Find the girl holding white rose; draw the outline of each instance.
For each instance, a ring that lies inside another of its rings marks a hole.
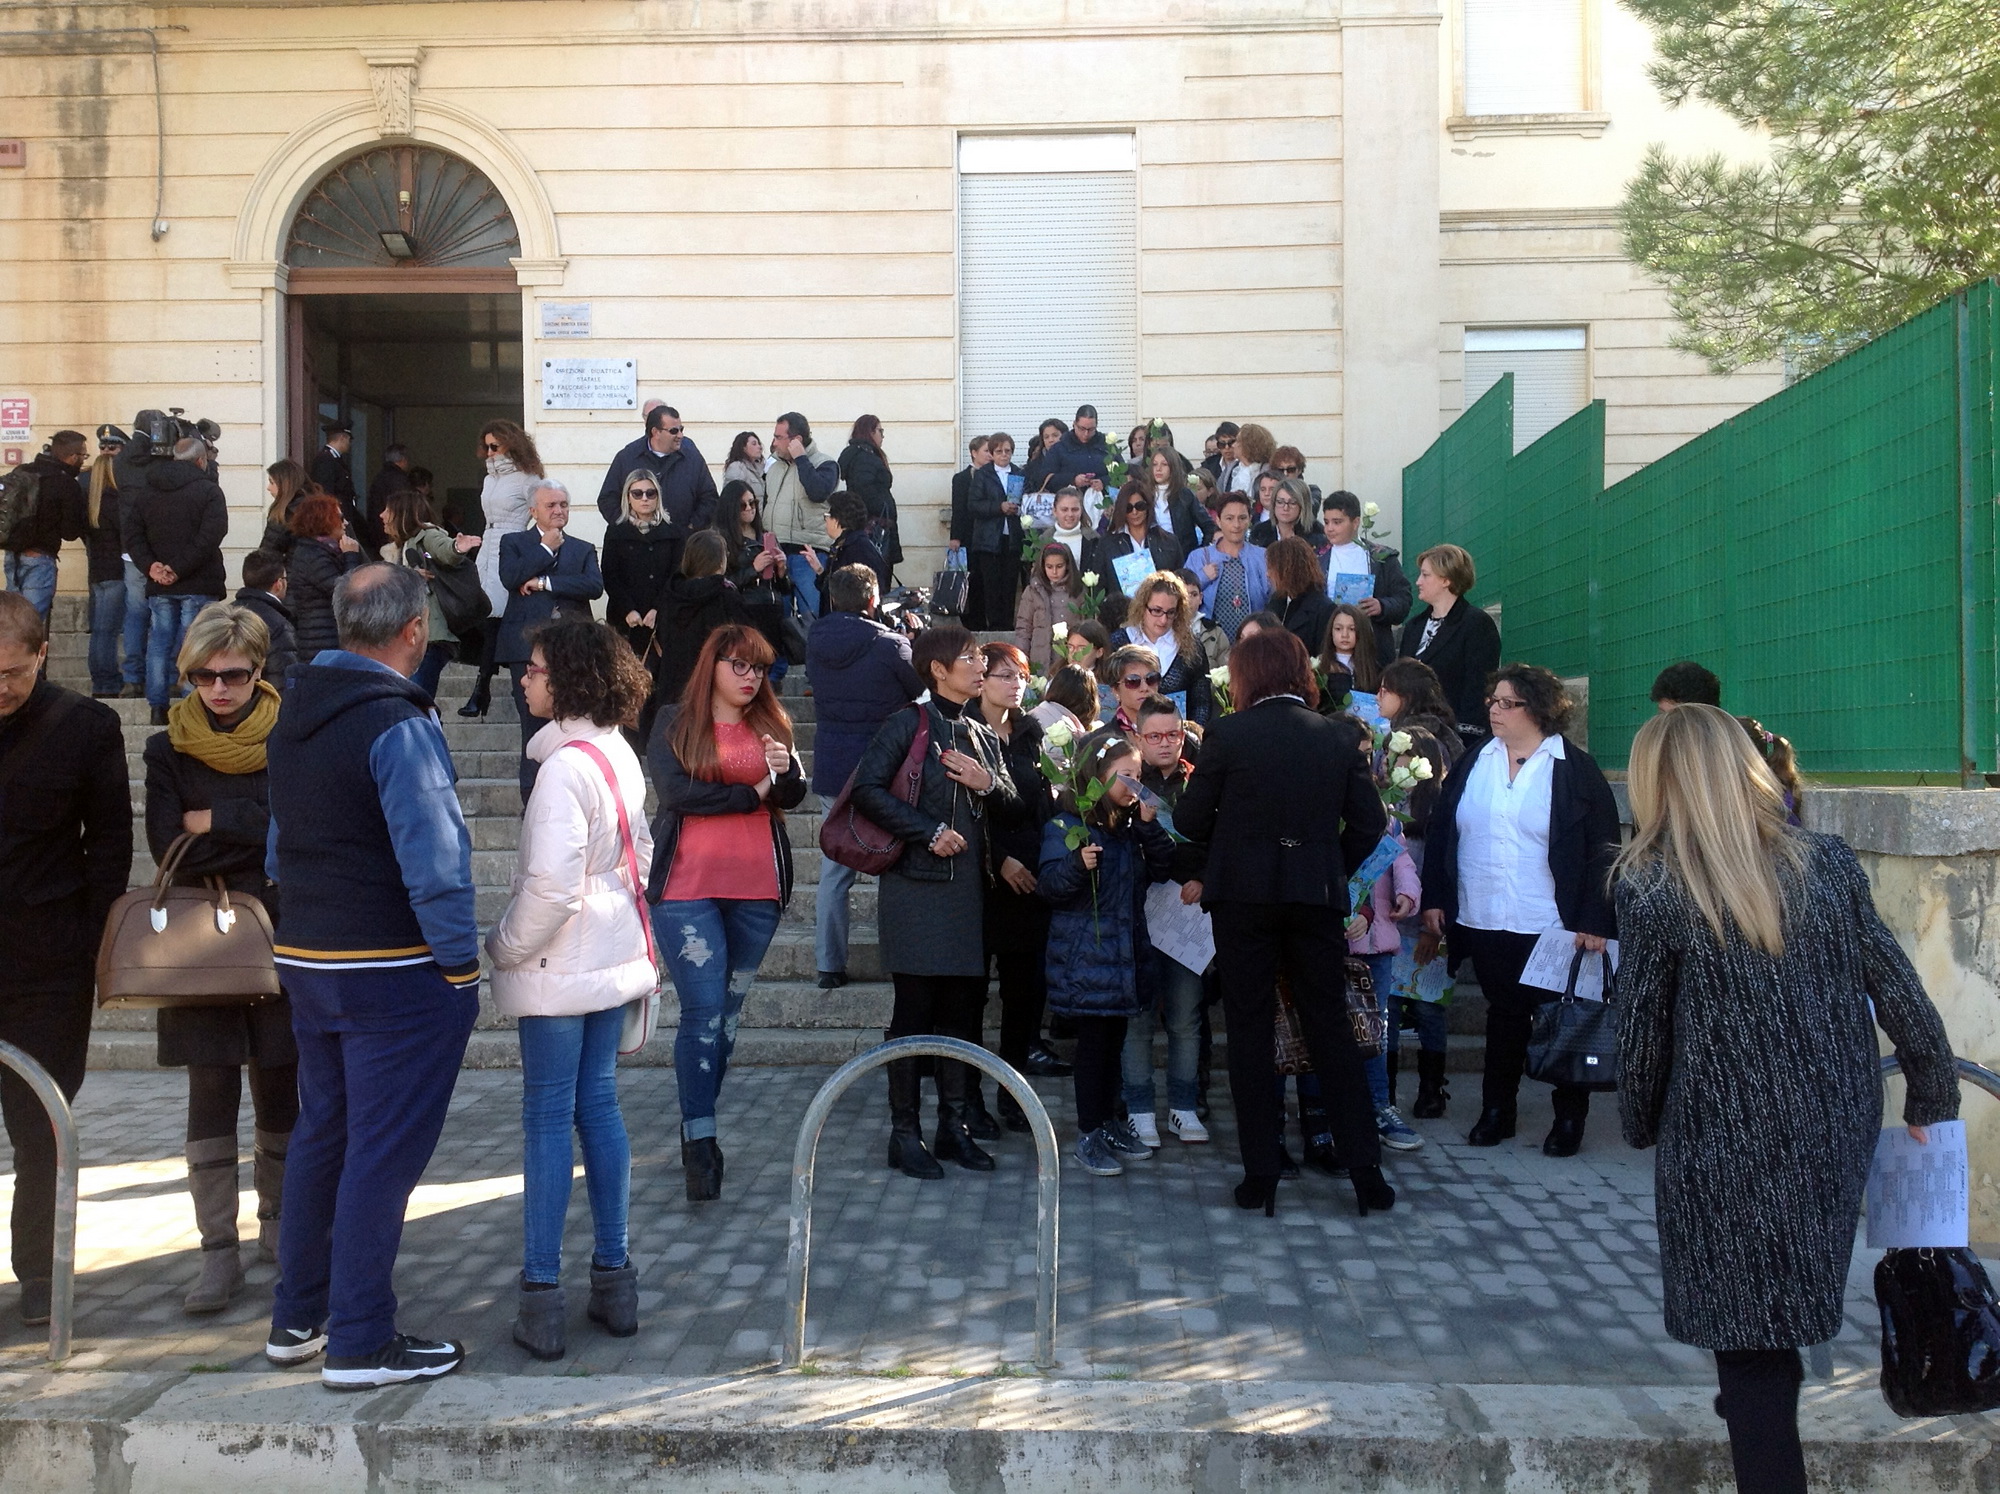
[[[1083,605],[1083,584],[1069,547],[1052,541],[1041,548],[1033,576],[1022,590],[1015,612],[1015,639],[1036,672],[1045,674],[1060,660],[1057,652],[1068,636],[1068,630],[1088,617]]]

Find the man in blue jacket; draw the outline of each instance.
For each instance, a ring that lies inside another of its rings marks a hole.
[[[692,531],[710,526],[719,498],[714,481],[696,445],[684,436],[684,426],[678,412],[671,406],[658,405],[647,411],[645,435],[620,450],[611,462],[596,501],[607,525],[620,521],[623,486],[630,473],[642,467],[653,474],[660,488],[660,513],[673,540],[683,540]]]
[[[909,639],[872,619],[880,589],[875,571],[863,564],[835,569],[825,580],[830,609],[808,635],[806,668],[817,715],[812,787],[825,806],[831,807],[882,723],[916,698],[924,689],[912,666]],[[832,990],[845,984],[850,920],[848,895],[858,874],[852,869],[823,857],[816,897],[816,950],[819,988]]]
[[[1078,408],[1071,430],[1057,442],[1048,469],[1054,480],[1048,485],[1054,490],[1073,485],[1083,494],[1087,514],[1094,523],[1105,507],[1108,497],[1106,482],[1112,454],[1098,426],[1098,414],[1094,406],[1086,404]]]
[[[392,1278],[408,1199],[435,1148],[478,1007],[479,953],[468,832],[457,800],[452,762],[431,699],[410,681],[428,646],[426,589],[421,576],[405,567],[374,562],[344,576],[332,599],[341,647],[322,651],[295,675],[268,746],[271,813],[266,873],[285,888],[284,926],[275,953],[293,1008],[301,1110],[290,1148],[272,1325],[265,1352],[270,1362],[291,1366],[326,1351],[322,1384],[351,1391],[445,1375],[463,1363],[464,1347],[398,1333]]]

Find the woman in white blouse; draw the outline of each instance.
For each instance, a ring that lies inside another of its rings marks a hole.
[[[1416,952],[1420,965],[1435,956],[1440,937],[1448,942],[1452,959],[1470,956],[1488,1005],[1482,1115],[1467,1138],[1471,1146],[1494,1146],[1516,1134],[1516,1098],[1535,1009],[1561,994],[1520,983],[1529,956],[1542,933],[1558,927],[1574,936],[1575,947],[1593,955],[1617,934],[1609,878],[1619,847],[1619,819],[1610,787],[1591,756],[1561,734],[1573,704],[1559,680],[1545,668],[1516,663],[1503,666],[1489,679],[1486,703],[1491,736],[1472,748],[1448,777],[1429,824],[1422,878],[1424,932]],[[1548,1156],[1567,1157],[1581,1149],[1590,1091],[1557,1085],[1554,1096],[1555,1123],[1542,1148]]]

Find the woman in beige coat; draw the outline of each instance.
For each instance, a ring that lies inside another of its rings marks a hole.
[[[634,726],[652,681],[624,641],[607,626],[582,617],[554,622],[537,633],[522,686],[531,715],[547,720],[526,749],[540,767],[524,816],[510,903],[487,940],[496,1004],[518,1022],[524,1089],[524,1260],[514,1338],[537,1359],[558,1359],[565,1351],[566,1307],[560,1283],[561,1245],[573,1174],[572,1127],[580,1137],[595,1234],[588,1316],[618,1338],[637,1333],[636,1273],[627,1253],[630,1150],[616,1092],[615,1068],[628,1004],[655,993],[659,981],[643,899],[643,871],[651,857],[643,769],[619,728]]]

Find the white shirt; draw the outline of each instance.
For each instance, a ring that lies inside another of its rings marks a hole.
[[[1155,486],[1155,515],[1158,527],[1169,533],[1173,532],[1171,508],[1171,500],[1174,495],[1171,485],[1160,484]]]
[[[1158,655],[1163,676],[1171,670],[1178,656],[1179,646],[1177,634],[1170,628],[1164,637],[1156,640],[1146,635],[1143,626],[1136,641],[1151,649]]]
[[[1538,935],[1561,924],[1549,860],[1551,793],[1554,762],[1566,757],[1562,736],[1548,736],[1508,782],[1508,748],[1497,739],[1490,741],[1469,766],[1470,775],[1457,811],[1458,847],[1458,921],[1466,927]]]
[[[1334,596],[1337,579],[1340,574],[1358,575],[1365,576],[1370,574],[1370,556],[1366,548],[1359,544],[1351,543],[1331,546],[1325,558],[1328,597]]]
[[[1240,492],[1255,497],[1258,478],[1264,469],[1260,465],[1238,462],[1226,468],[1220,485],[1224,491]]]

